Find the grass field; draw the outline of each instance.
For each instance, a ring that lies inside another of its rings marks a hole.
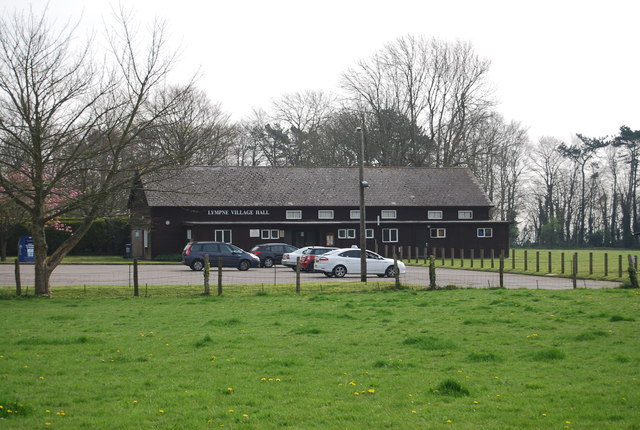
[[[505,257],[504,266],[505,272],[528,274],[552,274],[560,276],[570,277],[572,260],[574,253],[578,255],[578,267],[577,278],[623,281],[628,280],[628,255],[640,258],[640,252],[636,250],[608,249],[555,250],[545,249],[514,249]],[[497,271],[499,267],[499,256],[495,255],[493,263],[489,255],[485,255],[482,261],[479,254],[474,255],[473,262],[470,256],[470,252],[466,250],[464,259],[456,258],[452,260],[448,258],[442,259],[439,253],[436,262],[437,267],[460,268],[479,270],[490,270]],[[404,262],[413,265],[424,265],[424,260],[415,258]]]
[[[354,293],[323,293],[299,296],[262,292],[254,295],[213,297],[100,298],[0,299],[0,418],[1,429],[131,429],[291,428],[346,429],[415,428],[488,429],[640,429],[640,346],[638,342],[640,298],[638,290],[589,290],[585,291],[501,290],[377,291]]]

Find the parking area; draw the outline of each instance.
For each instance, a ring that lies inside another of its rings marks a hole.
[[[109,285],[120,286],[133,284],[133,264],[75,264],[58,266],[51,277],[51,286]],[[196,272],[180,264],[139,264],[138,269],[139,285],[203,285],[203,272]],[[242,272],[232,268],[223,268],[222,275],[224,284],[263,285],[286,283],[296,283],[295,273],[292,269],[282,266],[275,266],[271,268],[256,268]],[[441,268],[437,270],[437,284],[440,288],[451,284],[462,287],[485,288],[499,286],[499,274],[495,272],[487,272]],[[553,289],[573,289],[572,279],[552,276],[539,276],[512,274],[505,273],[504,286],[508,288]],[[410,285],[427,287],[429,283],[428,268],[408,266],[406,274],[401,275],[401,282]],[[348,275],[343,278],[329,278],[320,273],[303,273],[300,278],[301,283],[324,283],[360,281],[360,274]],[[15,286],[14,264],[0,264],[0,286],[7,287]],[[577,280],[577,288],[617,288],[621,283],[610,281]],[[33,285],[34,279],[33,264],[21,264],[21,282],[23,286]],[[217,269],[212,269],[209,282],[214,286],[217,282]],[[368,282],[376,282],[390,279],[372,275],[368,277]]]

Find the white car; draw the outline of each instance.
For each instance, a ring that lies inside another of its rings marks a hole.
[[[322,272],[327,276],[343,277],[347,274],[359,274],[361,265],[360,253],[360,249],[356,248],[343,248],[323,254],[315,259],[315,271]],[[386,276],[391,277],[395,276],[394,259],[385,258],[371,251],[367,250],[367,256],[366,260],[367,270],[367,274],[375,274],[380,277]],[[397,265],[400,274],[404,274],[406,270],[405,264],[398,260]]]
[[[302,262],[304,256],[309,255],[318,255],[338,249],[334,247],[316,246],[307,246],[288,253],[283,254],[282,260],[282,264],[289,267],[296,270],[297,259],[299,256]]]

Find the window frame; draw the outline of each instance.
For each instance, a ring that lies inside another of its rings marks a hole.
[[[398,229],[396,228],[383,228],[382,231],[382,243],[398,243],[399,239]],[[395,235],[395,240],[393,240],[392,233],[396,234]]]
[[[458,210],[458,219],[473,219],[473,211],[471,210]],[[463,213],[466,214],[468,213],[469,215],[468,217],[464,216],[462,216]]]
[[[301,220],[302,218],[302,210],[286,210],[286,219],[289,220]]]
[[[354,210],[350,210],[350,219],[360,219],[360,210],[358,209]],[[357,214],[357,215],[354,214],[358,213]]]
[[[369,228],[365,229],[365,238],[368,239],[374,239],[375,237],[374,229],[367,229]]]
[[[230,229],[218,229],[214,230],[214,239],[216,242],[231,243],[232,243],[232,230]],[[228,241],[224,240],[227,233],[228,235]],[[219,237],[219,234],[221,234],[222,238]]]
[[[477,228],[477,233],[476,233],[478,238],[493,238],[493,228],[491,227],[479,227],[481,228]],[[483,233],[483,235],[480,235],[480,231],[484,232]],[[489,231],[489,235],[485,234]]]
[[[397,210],[381,210],[381,211],[380,215],[381,219],[397,219]],[[386,217],[385,215],[386,213]]]
[[[354,229],[338,229],[338,239],[355,239],[356,237],[356,230]]]
[[[427,217],[428,219],[439,220],[443,219],[443,211],[441,210],[428,210]]]
[[[435,228],[430,228],[430,235],[429,235],[431,239],[439,239],[446,238],[446,228],[441,227],[437,227]],[[442,232],[442,235],[440,235],[440,232]]]
[[[325,209],[322,209],[318,210],[318,219],[334,219],[334,210]],[[325,215],[329,215],[327,216],[323,216],[320,214],[325,213]]]

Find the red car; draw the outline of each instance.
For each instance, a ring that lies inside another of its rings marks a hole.
[[[305,253],[300,260],[300,266],[301,270],[308,272],[314,272],[314,262],[317,255],[321,255],[329,251],[333,250],[338,248],[326,247],[314,247],[311,253],[307,254]]]

